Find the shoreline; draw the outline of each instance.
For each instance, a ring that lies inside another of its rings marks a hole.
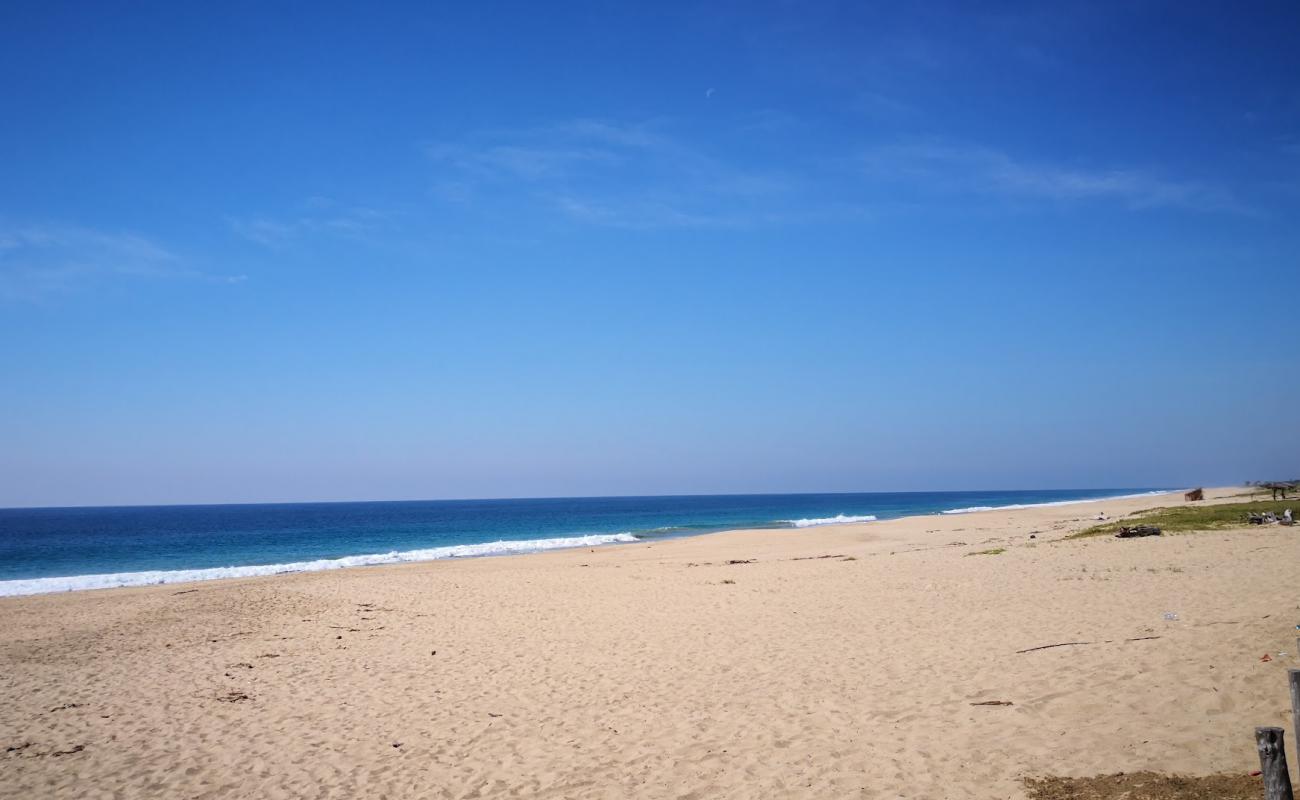
[[[906,518],[801,531],[763,529],[499,558],[449,560],[172,585],[11,597],[2,602],[9,622],[0,633],[0,796],[82,797],[92,785],[107,796],[248,797],[541,797],[880,798],[1025,798],[1021,777],[1153,771],[1200,775],[1257,769],[1253,727],[1286,724],[1286,667],[1300,666],[1295,657],[1294,565],[1300,562],[1300,534],[1280,526],[1134,539],[1066,539],[1104,511],[1111,519],[1157,505],[1183,505],[1179,497]],[[1208,490],[1206,504],[1236,501],[1240,489]]]
[[[773,525],[756,528],[729,528],[647,537],[644,531],[584,534],[544,539],[504,540],[381,553],[350,554],[338,557],[279,563],[83,574],[0,580],[0,599],[48,594],[179,585],[248,578],[264,578],[312,572],[470,559],[533,555],[558,550],[667,541],[743,531],[771,530],[776,531],[801,530],[926,518],[1068,506],[1077,504],[1163,497],[1183,491],[1179,489],[1153,490],[1110,496],[994,506],[976,506],[879,519],[876,515],[839,515],[827,518],[782,520],[787,525]]]

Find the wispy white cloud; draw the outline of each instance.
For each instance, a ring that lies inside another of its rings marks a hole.
[[[580,224],[631,229],[736,228],[867,218],[887,209],[928,208],[937,202],[968,202],[980,197],[982,209],[1022,208],[1026,205],[1106,204],[1128,210],[1169,209],[1202,213],[1253,213],[1230,189],[1209,182],[1172,178],[1152,168],[1081,165],[1018,156],[995,148],[941,140],[923,140],[867,147],[849,159],[799,150],[799,136],[777,136],[781,149],[766,145],[764,167],[754,167],[729,152],[725,158],[690,142],[665,122],[624,123],[585,119],[514,131],[491,131],[426,146],[426,154],[436,169],[436,195],[449,202],[475,207],[517,210],[519,203],[550,210]],[[871,97],[882,113],[906,113],[886,96]],[[763,134],[743,125],[734,135],[745,143]],[[1001,199],[1002,205],[982,201],[987,198]]]
[[[9,300],[36,299],[55,293],[90,289],[112,280],[187,279],[221,283],[237,283],[246,279],[245,275],[216,275],[196,269],[169,249],[148,237],[128,232],[111,232],[66,225],[0,225],[0,298]]]
[[[436,162],[448,165],[483,179],[509,178],[536,181],[565,177],[584,167],[598,164],[613,165],[619,162],[617,154],[608,150],[592,147],[581,148],[530,144],[495,144],[478,147],[443,143],[429,146],[426,150],[428,156]]]
[[[228,218],[231,229],[240,237],[272,249],[279,249],[308,237],[319,235],[333,235],[356,239],[363,239],[383,229],[391,219],[392,213],[365,206],[343,206],[326,197],[315,196],[307,199],[303,204],[302,213],[281,218],[266,217]]]
[[[702,211],[686,210],[679,206],[651,199],[643,200],[625,200],[612,203],[569,195],[554,195],[550,199],[553,206],[571,219],[595,225],[633,230],[642,230],[676,228],[743,228],[761,221],[756,215],[711,214]]]
[[[259,218],[245,220],[239,219],[229,219],[232,230],[238,235],[249,240],[268,247],[277,247],[282,245],[294,236],[297,230],[294,226],[268,219]]]
[[[857,160],[869,180],[918,192],[983,195],[1056,202],[1096,200],[1120,203],[1131,209],[1169,208],[1205,212],[1251,213],[1228,189],[1201,181],[1172,180],[1143,169],[1078,167],[1017,158],[1003,151],[981,146],[935,142],[925,142],[875,147],[864,152]]]
[[[791,175],[750,168],[710,154],[670,133],[663,122],[622,123],[595,119],[578,119],[530,129],[481,132],[457,141],[430,143],[425,152],[435,167],[438,196],[465,204],[504,199],[540,204],[578,223],[638,229],[671,228],[737,227],[758,224],[776,217],[792,187]]]
[[[881,91],[860,91],[850,103],[850,108],[870,118],[883,122],[894,122],[917,117],[919,113],[918,109],[912,104],[901,99],[894,94]]]

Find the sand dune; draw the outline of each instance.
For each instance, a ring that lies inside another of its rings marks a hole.
[[[0,797],[695,798],[812,797],[1023,798],[1020,776],[1150,770],[1202,773],[1255,770],[1254,725],[1290,725],[1285,668],[1298,666],[1300,531],[1272,528],[1130,540],[1058,540],[1102,510],[1114,515],[1181,499],[1139,499],[791,530],[734,532],[673,541],[470,561],[413,564],[241,580],[0,599]],[[1017,652],[1064,641],[1084,644]]]

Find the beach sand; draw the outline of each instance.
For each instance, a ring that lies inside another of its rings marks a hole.
[[[7,798],[407,798],[536,797],[569,798],[1024,798],[1020,777],[1150,770],[1205,774],[1259,769],[1252,730],[1258,725],[1284,725],[1292,749],[1285,668],[1294,667],[1300,608],[1300,530],[1275,527],[1138,539],[1058,540],[1095,517],[1184,502],[1176,495],[795,530],[744,531],[593,550],[0,599],[0,796]],[[1018,652],[1066,641],[1086,644]],[[1214,490],[1210,502],[1239,490]]]

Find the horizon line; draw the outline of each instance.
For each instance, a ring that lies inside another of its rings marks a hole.
[[[792,492],[711,492],[650,494],[567,495],[547,495],[520,497],[461,497],[349,500],[304,500],[237,502],[147,503],[0,506],[0,512],[13,511],[175,508],[202,508],[240,506],[342,505],[349,504],[489,502],[556,500],[663,499],[675,498],[776,496],[780,497],[816,495],[952,494],[992,492],[1106,491],[1111,490],[1130,491],[1173,492],[1185,487],[1142,487],[1107,486],[1101,487],[993,488],[883,491],[814,491]],[[1203,484],[1207,488],[1238,488],[1246,484],[1229,484],[1213,487]]]

